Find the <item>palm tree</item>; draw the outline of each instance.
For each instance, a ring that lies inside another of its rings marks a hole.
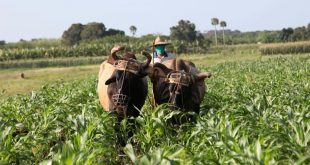
[[[223,38],[223,45],[225,45],[225,38],[224,29],[227,25],[228,24],[224,21],[222,21],[221,20],[220,25],[223,29],[222,28]]]
[[[137,28],[133,25],[131,26],[129,27],[131,28],[129,28],[133,36],[134,36],[137,30]]]
[[[214,25],[215,27],[215,42],[217,47],[217,37],[216,30],[217,32],[216,28],[216,24],[217,26],[219,24],[219,22],[218,18],[212,18],[211,21],[212,25]]]

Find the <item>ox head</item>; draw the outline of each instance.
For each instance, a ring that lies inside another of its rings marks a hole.
[[[200,101],[198,100],[200,93],[198,87],[200,84],[204,83],[204,79],[207,78],[211,77],[211,73],[207,72],[203,72],[194,74],[193,73],[189,73],[183,70],[179,71],[175,71],[168,68],[166,66],[159,63],[156,63],[154,66],[153,71],[151,75],[156,78],[160,77],[165,79],[161,82],[163,86],[164,85],[166,89],[169,93],[169,98],[165,101],[172,105],[173,109],[192,109],[193,101],[192,103],[193,100],[197,101],[195,105],[199,104]]]
[[[123,50],[123,47],[115,47],[111,50],[111,54],[108,59],[109,64],[114,64],[115,70],[109,79],[106,80],[105,85],[108,85],[108,94],[110,102],[110,110],[116,112],[120,117],[124,117],[130,115],[136,116],[136,114],[132,114],[132,112],[127,112],[128,108],[134,106],[137,108],[141,108],[144,102],[144,99],[142,105],[138,103],[133,104],[132,102],[134,98],[135,89],[137,89],[137,85],[142,85],[141,88],[143,87],[142,79],[148,74],[144,71],[148,66],[151,60],[151,55],[145,52],[141,53],[147,58],[146,62],[142,63],[137,60],[134,54],[129,53],[125,53],[122,57],[118,57],[116,54],[118,51]]]
[[[182,70],[183,71],[175,71],[171,72],[167,75],[166,80],[169,85],[168,84],[169,94],[169,100],[168,102],[172,104],[175,108],[180,109],[178,108],[184,109],[195,108],[190,106],[192,106],[193,97],[194,98],[196,98],[194,100],[198,102],[199,102],[199,94],[197,90],[195,90],[199,84],[203,83],[203,82],[205,78],[210,78],[211,74],[207,72],[204,72],[196,74],[191,74],[186,72]]]

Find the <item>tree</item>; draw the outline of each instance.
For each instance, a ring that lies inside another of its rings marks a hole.
[[[92,40],[102,38],[104,36],[106,29],[105,25],[103,23],[99,23],[94,22],[90,23],[89,23],[85,25],[84,26],[84,27],[80,35],[82,40]]]
[[[260,32],[257,32],[256,42],[269,43],[271,43],[279,41],[279,33],[276,31],[264,31]]]
[[[211,21],[212,25],[214,25],[215,29],[215,42],[217,47],[217,31],[216,33],[217,29],[216,31],[216,25],[220,24],[219,23],[219,22],[218,18],[212,18]]]
[[[72,24],[69,28],[69,29],[63,32],[62,37],[62,42],[66,45],[73,45],[79,42],[81,39],[80,35],[83,29],[83,25],[79,23],[75,24]]]
[[[220,24],[221,28],[222,26],[223,40],[223,45],[225,45],[225,33],[224,35],[225,28],[227,25],[228,24],[224,21],[221,21]]]
[[[177,25],[170,28],[170,37],[173,39],[183,41],[192,42],[198,39],[199,39],[199,35],[196,34],[198,34],[196,30],[195,29],[195,25],[189,21],[187,20],[180,20]]]
[[[119,35],[125,35],[125,32],[117,29],[110,29],[112,28],[108,29],[105,33],[104,36],[108,36]]]
[[[136,27],[132,25],[131,27],[130,25],[130,29],[129,27],[131,34],[132,32],[133,37],[134,36],[137,30],[137,28]]]
[[[295,31],[291,28],[286,28],[288,29],[284,28],[283,28],[280,34],[280,40],[283,41],[287,42],[287,41],[291,40],[292,35],[294,32]]]
[[[310,39],[310,22],[307,26],[307,39]]]
[[[5,45],[6,44],[5,40],[0,40],[0,46]]]
[[[306,27],[302,26],[304,27],[299,27],[295,28],[293,33],[292,36],[292,40],[295,41],[305,40],[307,37],[307,31]]]

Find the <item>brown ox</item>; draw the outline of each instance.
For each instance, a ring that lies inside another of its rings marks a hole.
[[[151,55],[145,52],[141,53],[148,59],[145,63],[141,63],[137,61],[135,55],[130,53],[125,53],[121,58],[116,55],[117,52],[123,49],[122,47],[114,47],[111,51],[111,55],[109,56],[107,61],[103,62],[100,67],[99,75],[98,88],[98,94],[100,102],[105,111],[109,111],[116,112],[121,119],[127,116],[132,116],[137,117],[139,114],[139,110],[143,106],[147,96],[147,82],[145,77],[146,75],[145,70],[148,66],[151,60]]]
[[[150,75],[153,83],[153,89],[155,101],[156,104],[168,103],[172,104],[174,108],[180,109],[188,111],[193,111],[199,113],[201,103],[205,94],[206,87],[205,86],[204,79],[209,77],[212,75],[208,72],[199,72],[195,65],[191,62],[180,59],[172,59],[163,62],[154,64],[153,69]]]

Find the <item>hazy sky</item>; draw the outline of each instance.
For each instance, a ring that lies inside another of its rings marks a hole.
[[[227,28],[234,30],[248,31],[263,30],[279,30],[286,27],[291,27],[306,26],[310,21],[310,0],[212,0],[147,0],[51,0],[0,0],[0,40],[4,40],[8,42],[13,42],[22,39],[29,40],[33,38],[60,38],[63,32],[73,23],[80,23],[85,24],[91,22],[102,22],[108,28],[113,28],[122,30],[129,34],[129,27],[134,24],[137,28],[137,36],[153,33],[157,33],[166,34],[170,34],[170,27],[177,25],[178,21],[182,19],[190,21],[196,25],[196,29],[202,32],[213,29],[211,22],[211,18],[216,17],[227,22]]]

